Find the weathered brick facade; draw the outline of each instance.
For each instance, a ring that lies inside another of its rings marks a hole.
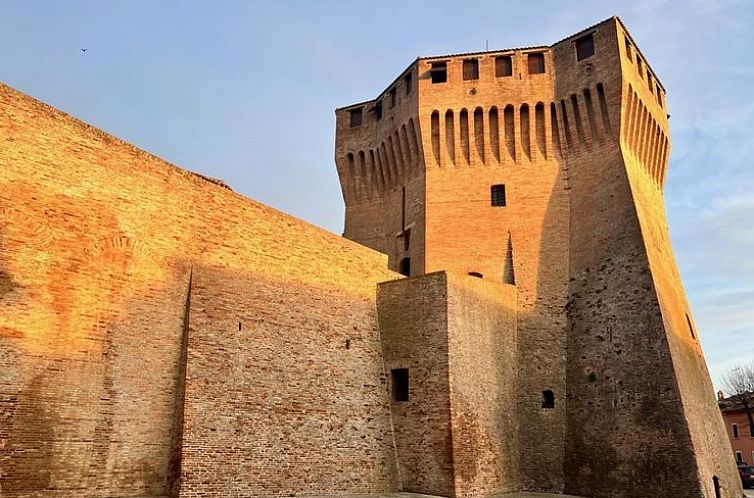
[[[508,451],[517,451],[516,471],[506,475],[506,487],[599,496],[714,496],[713,476],[722,484],[722,496],[739,496],[740,490],[712,393],[712,388],[670,246],[663,202],[663,187],[669,151],[665,90],[621,22],[614,17],[553,45],[416,59],[378,98],[337,110],[336,159],[347,207],[345,236],[388,254],[390,268],[414,276],[439,270],[516,285],[517,344],[516,414],[517,438]],[[500,482],[490,476],[476,481],[468,493],[483,494],[500,490]],[[449,349],[448,376],[464,366]],[[554,408],[543,408],[543,392],[554,393]],[[456,460],[448,471],[458,473],[464,464]],[[415,438],[396,427],[397,446],[401,437]],[[406,325],[403,333],[411,335],[414,325]],[[409,123],[405,140],[402,123]],[[483,401],[474,410],[488,409]],[[455,491],[468,494],[462,484]],[[480,346],[480,358],[489,353]]]
[[[387,493],[403,490],[465,497],[523,490],[624,497],[713,497],[712,476],[720,478],[724,497],[740,497],[740,486],[670,247],[661,195],[669,147],[664,91],[616,17],[549,47],[418,59],[376,100],[337,110],[336,158],[347,208],[344,239],[235,194],[224,184],[175,167],[7,87],[0,85],[0,497],[231,497]],[[444,62],[447,82],[431,81]],[[388,268],[413,275],[405,280]]]
[[[395,455],[375,306],[376,283],[394,278],[382,255],[242,197],[224,187],[159,160],[2,85],[0,91],[0,460],[1,497],[42,496],[150,496],[177,493],[180,474],[180,496],[228,496],[396,491]]]

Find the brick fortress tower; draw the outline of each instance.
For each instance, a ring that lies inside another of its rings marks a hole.
[[[663,197],[670,145],[664,88],[620,20],[614,17],[551,46],[418,58],[375,99],[338,109],[335,158],[346,205],[344,236],[388,255],[390,268],[413,278],[382,284],[377,296],[384,357],[393,388],[392,412],[401,480],[405,490],[448,495],[466,495],[513,489],[562,492],[586,496],[706,497],[742,495],[688,303],[670,247]]]

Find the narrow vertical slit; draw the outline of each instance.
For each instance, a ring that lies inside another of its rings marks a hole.
[[[520,108],[520,123],[521,145],[525,156],[530,159],[531,157],[530,128],[529,105],[527,104],[522,104]]]
[[[433,111],[431,115],[431,136],[432,148],[436,163],[439,167],[440,163],[440,139],[439,135],[440,131],[439,120],[439,111]]]
[[[564,132],[567,146],[569,149],[573,149],[573,143],[572,138],[568,116],[566,103],[564,99],[561,99],[560,103],[561,105],[562,119],[564,128]]]
[[[353,153],[348,152],[347,157],[347,171],[350,196],[352,199],[356,197],[357,188],[356,183],[356,176],[355,159]]]
[[[600,131],[598,129],[596,117],[591,95],[590,89],[583,89],[583,95],[592,139],[593,144],[597,140],[601,141]]]
[[[369,149],[369,160],[371,167],[374,172],[376,185],[379,190],[384,190],[384,179],[383,174],[376,161],[374,149]]]
[[[514,107],[509,104],[504,108],[504,120],[505,142],[509,157],[515,161],[516,160],[515,143],[515,135],[514,112]]]
[[[496,161],[500,163],[500,150],[499,127],[499,120],[497,107],[492,107],[489,111],[489,115],[490,143],[493,156]]]
[[[455,137],[454,116],[452,110],[447,110],[445,116],[446,145],[448,158],[450,163],[455,165]]]
[[[369,195],[369,191],[367,179],[366,162],[365,155],[364,151],[358,151],[359,169],[359,176],[360,176],[358,189],[368,196]]]
[[[578,137],[581,144],[585,146],[586,144],[586,139],[578,103],[578,97],[573,93],[570,98],[573,109],[573,117],[575,124]]]
[[[408,139],[406,126],[405,124],[401,126],[400,133],[401,143],[402,149],[406,158],[406,167],[410,170],[414,164],[413,160],[411,147]]]
[[[537,144],[540,156],[545,158],[547,158],[546,145],[545,116],[544,104],[540,102],[535,105],[535,124]]]
[[[607,102],[603,84],[599,82],[596,86],[597,90],[599,103],[604,127],[606,134],[609,135],[611,128]]]
[[[557,115],[557,106],[553,101],[550,105],[550,116],[552,133],[552,137],[554,148],[562,157],[563,153],[562,146],[560,138],[560,132]]]
[[[638,142],[643,116],[642,111],[641,102],[638,98],[638,95],[634,92],[634,97],[633,102],[634,108],[632,112],[634,117],[630,141],[631,148],[635,156],[638,158]]]
[[[395,141],[398,158],[401,165],[402,177],[405,178],[407,177],[410,166],[404,146],[403,140],[401,138],[399,129],[394,130],[394,141]]]
[[[633,123],[634,118],[632,108],[633,110],[633,92],[632,87],[629,83],[628,87],[627,98],[626,112],[626,116],[625,123],[623,129],[623,134],[624,140],[626,144],[630,145],[629,141],[630,133]]]
[[[395,173],[395,177],[399,183],[402,177],[403,179],[401,168],[394,144],[392,135],[388,135],[387,139],[387,143],[389,154]]]
[[[461,147],[463,156],[467,164],[470,164],[470,155],[468,111],[466,109],[462,109],[459,116],[460,136]]]
[[[384,186],[386,190],[389,188],[390,182],[390,173],[386,164],[383,157],[382,147],[381,145],[376,148],[376,158],[382,174],[384,181]]]
[[[649,124],[651,117],[646,107],[642,107],[642,116],[643,116],[640,134],[640,138],[638,146],[639,152],[638,156],[641,162],[644,163],[646,154],[646,145],[648,137],[649,131]]]
[[[388,160],[384,142],[382,142],[378,148],[380,161],[381,161],[383,169],[386,173],[387,183],[388,187],[392,186],[395,180],[391,168],[390,164]]]
[[[484,136],[483,111],[481,107],[477,107],[474,111],[473,115],[474,117],[474,129],[475,143],[477,155],[481,163],[485,164],[485,153]]]
[[[414,118],[410,118],[408,124],[408,132],[411,144],[412,149],[417,162],[417,164],[421,165],[421,158],[419,148],[419,140],[417,137],[417,133],[413,119]]]

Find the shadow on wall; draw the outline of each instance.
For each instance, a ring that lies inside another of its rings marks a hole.
[[[0,223],[2,243],[0,285],[6,290],[0,298],[0,330],[7,331],[0,346],[0,353],[13,368],[0,371],[0,396],[9,402],[2,404],[0,433],[5,447],[1,486],[4,496],[24,496],[30,492],[46,491],[59,496],[74,495],[85,487],[101,497],[116,494],[166,494],[170,487],[167,474],[174,428],[176,380],[182,313],[187,284],[185,267],[171,266],[146,248],[120,235],[91,244],[75,239],[50,240],[48,231],[34,229],[35,225],[6,209]],[[58,196],[49,206],[72,202]],[[44,194],[27,192],[29,199],[44,199]],[[69,204],[69,214],[85,209]],[[50,222],[65,223],[49,212]],[[100,213],[108,213],[106,206],[99,206]],[[118,225],[113,217],[108,225]]]
[[[189,489],[205,489],[208,482],[230,495],[239,490],[256,495],[320,492],[395,492],[396,475],[387,394],[373,302],[359,291],[292,282],[278,276],[256,274],[233,268],[203,266],[190,270],[186,261],[166,261],[154,247],[124,236],[114,216],[102,222],[102,231],[119,235],[93,241],[82,238],[79,220],[69,221],[61,214],[49,213],[49,223],[61,227],[59,238],[39,237],[29,231],[32,224],[15,222],[25,217],[12,215],[0,219],[2,289],[9,289],[0,298],[0,330],[12,330],[0,341],[0,358],[15,368],[0,371],[0,422],[3,450],[2,495],[16,498],[41,491],[50,496],[78,496],[86,488],[93,496],[177,494],[179,473]],[[30,189],[20,193],[40,205],[30,207],[44,213],[42,206],[59,206],[59,212],[83,218],[92,208],[107,217],[108,207],[57,196],[53,199]],[[191,300],[201,303],[192,309],[190,335],[187,339],[189,278],[193,280]],[[221,256],[241,268],[243,256]],[[182,385],[182,362],[188,363],[188,382]],[[256,476],[240,483],[237,475]],[[190,254],[195,248],[170,249]],[[258,257],[253,246],[245,257]],[[183,388],[190,397],[182,404]],[[203,473],[214,464],[210,477]]]

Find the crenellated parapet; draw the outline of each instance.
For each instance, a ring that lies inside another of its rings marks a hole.
[[[559,101],[503,103],[486,107],[432,110],[429,119],[431,160],[427,162],[426,167],[500,166],[549,161],[589,151],[613,138],[613,133],[603,83],[598,83],[591,88],[587,87]]]

